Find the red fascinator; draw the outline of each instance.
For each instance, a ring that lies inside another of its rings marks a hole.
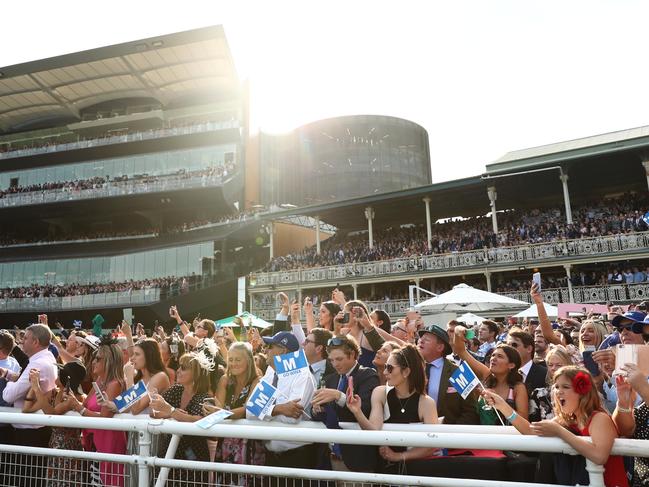
[[[572,380],[572,387],[575,392],[581,395],[587,394],[592,388],[592,383],[591,379],[589,375],[583,372],[578,372]]]

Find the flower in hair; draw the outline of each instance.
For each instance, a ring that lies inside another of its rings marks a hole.
[[[216,343],[213,339],[209,338],[204,338],[202,344],[201,349],[207,349],[207,350],[212,357],[216,356],[218,352],[218,348]]]
[[[210,372],[216,369],[216,364],[214,359],[205,348],[201,348],[201,349],[192,353],[194,358],[199,364],[202,369]]]
[[[592,382],[590,376],[586,373],[582,372],[578,372],[572,380],[572,387],[575,392],[581,395],[587,394],[592,388]]]
[[[107,346],[116,345],[118,342],[116,338],[109,334],[104,334],[99,337],[99,341],[98,345],[99,347],[103,346]]]

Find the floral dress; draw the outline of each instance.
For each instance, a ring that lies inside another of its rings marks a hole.
[[[255,465],[265,465],[265,450],[262,442],[257,440],[234,438],[224,438],[219,441],[219,446],[216,453],[215,461],[225,463]],[[229,380],[226,389],[225,403],[224,408],[230,410],[245,406],[246,400],[249,394],[252,384],[246,385],[236,397],[235,393],[235,384],[234,380]],[[232,474],[225,473],[220,475],[219,485],[249,485],[248,479]]]
[[[533,390],[530,396],[529,403],[529,421],[534,422],[544,420],[549,420],[554,418],[553,406],[552,405],[551,391],[549,387],[545,387],[539,388]]]
[[[84,474],[83,461],[79,459],[67,458],[61,458],[53,456],[48,458],[47,475],[47,487],[67,487],[71,485],[82,485],[85,481]],[[51,431],[51,435],[48,447],[52,449],[74,450],[81,451],[82,449],[80,428],[73,428],[53,427]],[[54,407],[56,403],[57,390],[53,389],[48,400],[50,406]]]

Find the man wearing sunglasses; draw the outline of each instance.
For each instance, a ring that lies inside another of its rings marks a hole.
[[[521,366],[519,370],[528,391],[528,397],[534,389],[546,387],[547,368],[533,361],[534,358],[535,344],[533,336],[526,332],[517,331],[509,333],[506,344],[515,348],[521,358]]]
[[[346,405],[348,392],[359,396],[361,400],[361,409],[367,418],[371,409],[371,395],[374,388],[379,385],[379,377],[374,369],[362,366],[358,362],[360,347],[354,338],[348,335],[334,337],[329,340],[327,350],[329,360],[336,372],[325,377],[325,388],[317,390],[313,397],[312,403],[314,407],[323,409],[325,414],[325,422],[328,427],[335,428],[337,422],[357,422],[354,414],[348,410]],[[332,466],[334,470],[375,472],[378,467],[378,449],[374,446],[350,445],[334,445],[332,460]],[[336,418],[331,418],[331,414],[335,414]]]

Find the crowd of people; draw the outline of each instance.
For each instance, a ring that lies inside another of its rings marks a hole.
[[[131,413],[192,423],[214,412],[228,410],[232,419],[245,418],[292,425],[310,421],[322,422],[328,428],[338,428],[338,422],[356,422],[362,430],[380,430],[385,423],[434,424],[513,425],[521,434],[561,438],[577,451],[576,457],[558,453],[515,456],[528,467],[507,472],[512,480],[585,485],[590,482],[584,459],[603,466],[606,487],[646,486],[649,481],[648,459],[639,456],[630,464],[610,453],[615,437],[649,439],[646,426],[649,389],[646,375],[637,363],[616,364],[616,345],[641,347],[649,337],[649,318],[645,320],[647,303],[630,306],[625,313],[617,306],[609,314],[550,322],[535,284],[530,291],[539,319],[487,321],[472,326],[453,320],[443,326],[428,324],[414,311],[394,323],[382,309],[370,312],[362,301],[348,300],[337,288],[314,314],[314,304],[309,297],[301,305],[280,292],[277,320],[262,333],[246,325],[238,340],[231,328],[221,327],[211,320],[196,318],[191,324],[182,319],[176,306],[170,309],[171,327],[158,326],[148,333],[140,323],[133,329],[125,322],[101,338],[77,329],[63,340],[53,337],[45,316],[16,336],[0,333],[0,385],[3,401],[28,413],[40,409],[52,415],[74,411],[85,417],[111,417],[118,411],[112,399],[142,379],[150,392],[129,407]],[[482,478],[491,461],[501,464],[508,452],[490,452],[486,458],[483,451],[330,444],[295,441],[183,436],[174,456],[178,459],[313,469]],[[0,442],[121,454],[136,452],[133,434],[106,430],[38,427],[31,430],[17,424],[5,426]],[[64,463],[76,461],[51,455],[46,464],[32,466],[35,478],[47,478],[54,486],[96,480],[92,485],[126,486],[126,477],[138,475],[117,462],[99,461],[87,469],[65,468]],[[232,474],[173,468],[169,480],[196,485],[255,485],[258,479]],[[460,362],[472,369],[484,385],[463,396],[449,379]],[[256,410],[247,403],[260,381],[277,389],[270,407]],[[303,351],[309,366],[297,374],[281,374],[279,356]],[[151,448],[163,457],[170,440],[164,434]],[[12,466],[0,462],[0,476],[12,475]],[[274,478],[263,485],[289,485],[287,480]],[[464,468],[457,469],[457,456],[464,458]]]
[[[180,291],[189,289],[201,276],[193,275],[180,277],[172,276],[139,280],[131,280],[124,282],[117,282],[82,284],[33,284],[29,286],[0,289],[0,299],[23,298],[43,298],[77,296],[117,292],[124,293],[138,290],[155,289],[160,289],[164,291],[175,289]]]
[[[480,217],[435,223],[432,228],[431,249],[427,244],[427,233],[425,225],[418,225],[374,231],[373,248],[369,248],[367,233],[348,235],[339,234],[321,243],[321,255],[317,254],[315,245],[300,252],[276,257],[264,267],[263,271],[275,271],[373,261],[416,256],[448,253],[553,241],[601,236],[647,230],[647,225],[642,218],[649,206],[646,196],[631,194],[615,199],[607,199],[583,205],[573,211],[573,224],[566,224],[562,209],[553,208],[519,211],[508,211],[498,214],[499,233],[493,233],[491,217]]]
[[[181,179],[202,178],[206,183],[209,178],[226,177],[234,172],[236,166],[234,162],[229,161],[224,163],[215,163],[203,169],[189,171],[183,168],[164,175],[152,175],[146,174],[110,176],[98,176],[90,178],[51,182],[27,185],[13,185],[0,190],[0,199],[10,197],[14,195],[37,192],[45,192],[57,190],[72,192],[104,188],[110,186],[116,186],[148,184],[169,179]]]

